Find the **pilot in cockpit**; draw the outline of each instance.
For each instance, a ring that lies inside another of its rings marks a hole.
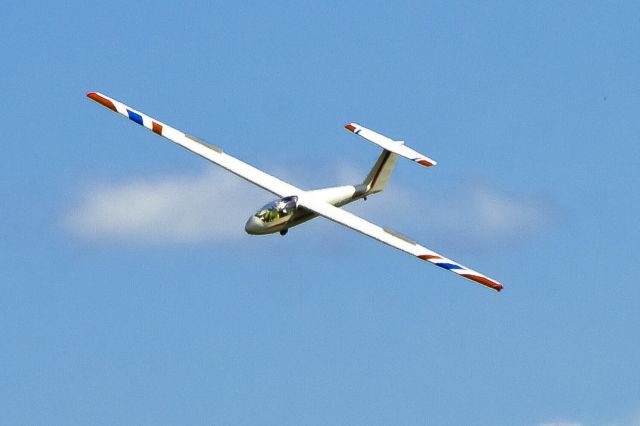
[[[266,223],[272,222],[278,220],[291,214],[295,206],[296,200],[297,202],[297,197],[285,197],[285,198],[271,202],[264,206],[256,215],[261,220]]]

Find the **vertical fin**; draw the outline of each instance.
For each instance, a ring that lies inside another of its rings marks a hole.
[[[383,150],[377,161],[365,179],[362,184],[366,187],[368,193],[370,194],[380,192],[384,190],[391,174],[397,162],[398,155],[387,150]]]

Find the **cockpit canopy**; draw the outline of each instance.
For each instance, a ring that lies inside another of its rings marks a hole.
[[[296,209],[298,197],[296,196],[289,196],[281,199],[272,201],[261,208],[255,215],[256,217],[260,219],[265,223],[269,223],[281,220],[282,219],[290,217]]]

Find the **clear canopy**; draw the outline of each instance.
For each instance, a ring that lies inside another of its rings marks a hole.
[[[267,223],[275,221],[291,215],[297,206],[297,196],[292,196],[272,201],[264,206],[254,215],[264,222]]]

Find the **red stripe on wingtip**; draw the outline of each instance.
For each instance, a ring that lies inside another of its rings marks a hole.
[[[162,135],[162,131],[163,127],[162,125],[154,121],[152,121],[152,131],[157,134],[160,135]]]
[[[351,132],[355,132],[356,130],[355,126],[354,126],[351,124],[346,124],[344,127]]]
[[[94,92],[90,92],[88,93],[87,94],[87,98],[88,97],[100,104],[114,111],[114,112],[118,112],[113,102],[101,96]]]
[[[434,164],[426,160],[420,160],[416,162],[426,167],[434,166],[432,165]]]
[[[427,260],[442,259],[442,257],[435,255],[419,255],[416,257],[418,257],[423,260]]]
[[[467,274],[460,274],[463,276],[469,279],[491,288],[499,292],[503,289],[503,285],[497,282],[491,280],[485,277]]]

